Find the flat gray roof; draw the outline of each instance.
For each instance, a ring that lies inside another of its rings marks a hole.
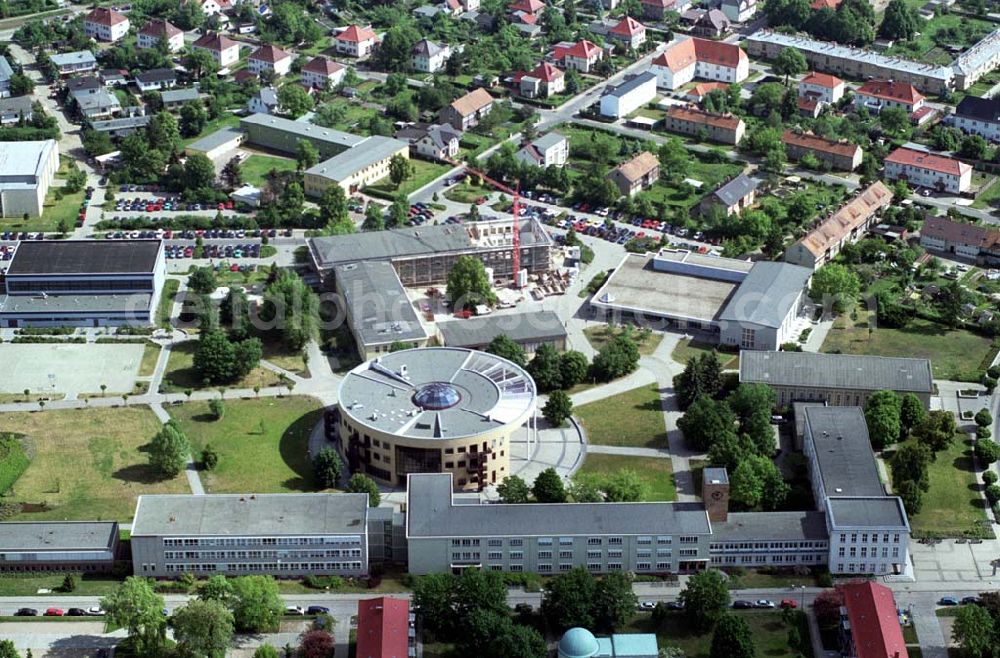
[[[622,97],[647,83],[652,79],[656,78],[656,74],[646,71],[628,78],[623,82],[605,92],[605,96],[616,97]]]
[[[152,115],[140,115],[140,116],[117,118],[108,120],[91,122],[93,129],[100,132],[105,131],[112,131],[127,128],[133,128],[146,127],[151,121]]]
[[[427,336],[392,264],[385,261],[369,261],[338,266],[334,271],[338,288],[353,320],[355,335],[360,337],[363,345],[374,345],[399,341],[415,341],[424,340]]]
[[[878,497],[832,497],[827,500],[827,507],[830,513],[831,528],[868,527],[909,529],[908,519],[900,498],[893,496],[882,496]]]
[[[59,53],[50,55],[50,60],[58,66],[65,66],[77,64],[92,64],[96,66],[96,59],[93,54],[88,50],[65,53]]]
[[[855,390],[878,390],[882,389],[906,392],[929,393],[933,390],[933,379],[930,360],[915,358],[797,352],[787,352],[741,351],[740,356],[740,382],[764,383],[776,386],[825,388]]]
[[[829,540],[829,535],[826,525],[826,513],[817,511],[792,511],[788,512],[764,512],[730,513],[726,522],[712,522],[712,541],[731,541],[754,540],[773,541],[794,540]]]
[[[726,468],[716,467],[705,467],[702,474],[703,482],[724,484],[730,482]]]
[[[453,439],[488,432],[509,424],[523,423],[535,407],[536,393],[534,382],[524,369],[500,357],[482,352],[459,348],[417,348],[389,353],[358,366],[348,373],[341,383],[338,396],[340,411],[359,425],[401,436],[422,439]],[[425,404],[423,395],[434,390],[452,398],[441,404]]]
[[[262,113],[254,113],[240,120],[240,126],[245,129],[252,126],[261,126],[286,132],[301,137],[306,137],[335,145],[339,148],[351,148],[370,138],[367,138],[308,123]]]
[[[523,342],[564,339],[567,335],[567,331],[557,314],[552,311],[543,310],[538,312],[507,314],[497,314],[443,322],[439,322],[437,326],[447,346],[470,347],[486,345],[499,335],[505,335],[517,342]]]
[[[368,494],[336,493],[268,494],[182,495],[139,495],[131,536],[257,536],[366,534]]]
[[[130,313],[143,314],[151,308],[152,294],[139,292],[126,294],[79,295],[73,294],[21,295],[0,295],[0,314],[88,313],[102,313],[115,314]]]
[[[737,283],[686,274],[678,274],[655,270],[653,266],[654,254],[628,254],[602,287],[593,298],[592,304],[623,309],[676,319],[690,319],[702,322],[715,322],[738,287]]]
[[[388,158],[398,152],[409,148],[408,143],[397,139],[381,136],[372,136],[344,151],[326,160],[319,163],[306,171],[307,175],[318,176],[338,182],[346,179],[365,168]]]
[[[493,537],[519,536],[542,537],[616,535],[708,535],[713,532],[702,503],[583,503],[537,504],[454,504],[452,496],[452,474],[409,474],[407,486],[407,538],[459,537]]]
[[[118,540],[118,522],[81,521],[79,522],[10,522],[0,523],[0,551],[54,551],[75,549],[80,550],[110,550]]]
[[[0,189],[11,189],[35,186],[51,156],[52,149],[59,149],[55,140],[46,140],[42,141],[4,142],[0,151]]]
[[[757,261],[753,266],[747,276],[738,286],[735,293],[728,302],[720,316],[720,320],[725,321],[754,324],[767,327],[780,327],[790,312],[794,310],[813,271],[809,268],[781,262]]]
[[[886,494],[880,477],[870,441],[866,422],[861,407],[808,407],[804,409],[806,440],[811,441],[817,464],[819,476],[827,496],[865,496],[880,497]]]
[[[244,135],[242,130],[232,127],[225,127],[201,138],[189,144],[186,148],[200,152],[208,152],[218,147]]]
[[[149,274],[155,270],[162,245],[161,240],[119,240],[115,241],[99,240],[45,240],[41,241],[21,241],[18,245],[7,271],[7,277],[19,275],[77,275],[116,274]]]
[[[377,231],[370,231],[334,236],[311,238],[307,240],[319,267],[325,269],[344,263],[373,260],[388,260],[393,258],[472,249],[473,242],[464,226],[443,224],[423,227]]]
[[[165,90],[160,92],[161,100],[165,103],[184,102],[196,100],[200,97],[198,88],[186,88],[184,89],[173,89]]]

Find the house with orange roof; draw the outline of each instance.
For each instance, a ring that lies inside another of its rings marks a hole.
[[[346,67],[324,56],[316,56],[302,68],[301,82],[306,88],[323,89],[334,87],[342,81],[346,74]]]
[[[130,28],[130,21],[125,15],[106,7],[97,7],[87,14],[84,20],[84,31],[87,37],[106,42],[116,42],[125,36]]]
[[[440,113],[440,121],[450,125],[457,130],[465,131],[477,125],[481,119],[491,111],[495,100],[484,88],[477,88],[443,108]]]
[[[843,0],[813,0],[810,5],[810,8],[815,11],[826,8],[833,10],[836,10]]]
[[[670,106],[664,117],[664,128],[669,131],[694,136],[703,136],[712,141],[733,145],[737,145],[741,141],[746,129],[745,123],[737,116],[730,114],[720,114],[707,112],[693,107],[679,106]]]
[[[828,217],[823,220],[802,238],[786,249],[784,256],[786,262],[814,269],[818,269],[838,255],[845,245],[854,243],[863,238],[877,222],[883,211],[892,204],[893,192],[882,181],[877,181],[860,192]]]
[[[225,68],[239,60],[240,47],[239,43],[223,35],[209,32],[198,39],[192,44],[192,49],[206,51],[211,55],[220,68]]]
[[[833,75],[816,72],[810,72],[798,82],[797,93],[800,98],[811,98],[823,103],[832,104],[840,100],[844,95],[846,87],[844,81]]]
[[[708,93],[719,90],[723,91],[727,90],[729,85],[719,82],[707,82],[697,84],[686,92],[685,100],[700,104]]]
[[[839,638],[842,655],[851,658],[908,658],[908,651],[899,620],[899,614],[892,590],[884,585],[870,581],[845,583],[837,586],[837,590],[843,597],[843,608],[846,612],[842,619]]]
[[[643,24],[628,16],[627,16],[608,31],[607,36],[611,40],[620,44],[629,49],[637,49],[646,42],[646,29]]]
[[[904,180],[914,187],[925,187],[953,194],[960,194],[968,190],[971,184],[972,166],[956,159],[932,153],[904,147],[899,147],[885,159],[885,177],[891,180]]]
[[[650,69],[657,77],[657,87],[671,90],[679,88],[696,78],[717,81],[729,84],[740,82],[749,77],[749,59],[745,52],[737,45],[693,37],[689,37],[671,45],[652,61]]]
[[[166,43],[169,52],[176,52],[182,49],[184,45],[183,31],[166,20],[160,19],[151,19],[137,34],[137,46],[141,49],[157,48],[161,40]]]
[[[510,14],[521,13],[535,16],[539,16],[546,6],[541,0],[517,0],[508,5],[508,10]]]
[[[350,25],[335,36],[336,53],[360,59],[365,59],[371,56],[378,44],[378,35],[369,27],[363,27],[355,25]]]
[[[274,45],[263,45],[251,54],[248,60],[248,70],[258,75],[267,72],[271,72],[278,76],[286,75],[290,70],[293,59],[292,54]]]
[[[877,113],[885,108],[902,108],[909,114],[915,113],[924,106],[925,98],[912,84],[891,80],[880,80],[876,79],[867,81],[855,91],[854,103],[857,108],[865,107],[870,111]]]
[[[782,137],[782,141],[785,145],[787,156],[792,160],[800,160],[805,154],[810,154],[822,162],[826,162],[833,169],[844,171],[852,171],[860,166],[863,156],[863,150],[859,145],[845,141],[830,140],[808,132],[796,132],[789,130],[785,130]]]
[[[583,39],[569,46],[565,45],[557,45],[554,50],[553,59],[556,63],[561,65],[566,70],[576,70],[583,73],[589,73],[596,64],[604,58],[604,50],[590,41]]]
[[[630,197],[655,183],[659,178],[659,162],[655,155],[647,151],[643,151],[626,162],[616,167],[608,173],[607,178],[617,186],[621,195]]]
[[[544,62],[530,72],[522,75],[518,81],[519,91],[521,95],[527,98],[546,98],[564,91],[565,87],[565,76],[563,72],[548,62]]]

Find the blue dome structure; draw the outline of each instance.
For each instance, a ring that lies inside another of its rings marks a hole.
[[[558,644],[558,658],[590,658],[596,655],[599,650],[599,645],[597,640],[593,634],[586,629],[579,627],[575,627],[570,629],[563,635]]]
[[[414,404],[425,410],[441,410],[450,408],[458,404],[461,400],[461,395],[455,387],[448,383],[444,382],[432,382],[424,386],[417,390],[413,397]]]

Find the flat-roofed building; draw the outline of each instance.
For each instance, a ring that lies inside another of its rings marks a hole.
[[[5,142],[0,147],[0,217],[42,217],[45,198],[54,176],[59,167],[59,150],[56,140]]]
[[[827,564],[829,553],[829,533],[826,526],[826,515],[820,511],[790,511],[786,512],[764,512],[730,513],[725,521],[712,521],[712,535],[709,547],[712,566],[718,568],[762,568],[813,567]]]
[[[592,573],[633,572],[638,574],[691,572],[706,568],[709,561],[709,545],[712,531],[705,508],[699,503],[573,503],[538,505],[480,504],[454,499],[451,474],[411,474],[407,481],[407,535],[409,547],[409,574],[459,572],[470,567],[499,572],[557,574],[581,566]]]
[[[6,273],[6,294],[0,297],[0,327],[49,326],[109,326],[124,325],[147,326],[153,322],[165,276],[165,262],[162,242],[158,240],[107,241],[103,240],[68,240],[64,241],[23,241],[18,244]]]
[[[671,106],[667,111],[664,118],[664,128],[669,131],[698,137],[703,136],[709,140],[725,144],[736,145],[741,141],[746,129],[745,124],[740,117],[730,114],[719,114],[707,112],[693,107],[677,106]]]
[[[934,386],[931,365],[928,359],[799,352],[743,352],[740,356],[740,382],[769,384],[776,391],[778,406],[789,405],[796,401],[820,401],[837,406],[863,406],[871,394],[879,390],[892,390],[900,394],[913,393],[928,407]]]
[[[56,571],[95,573],[110,573],[113,569],[119,546],[119,527],[116,521],[78,521],[74,522],[10,522],[0,523],[0,572],[13,573]]]
[[[308,575],[362,576],[368,573],[367,527],[368,495],[348,493],[248,494],[185,495],[141,495],[138,500],[132,527],[131,543],[134,575],[145,577],[178,577],[186,572],[205,577],[216,574],[233,575],[271,575],[279,577],[298,577]]]
[[[937,154],[904,147],[900,147],[888,155],[884,161],[885,167],[885,177],[890,180],[904,180],[911,185],[918,187],[927,187],[938,191],[959,194],[968,190],[971,185],[973,166],[956,159]]]
[[[308,196],[319,197],[332,185],[338,185],[349,195],[388,176],[390,161],[397,155],[409,160],[409,143],[392,138],[376,135],[364,139],[353,147],[313,166],[305,171],[304,180],[304,191]]]
[[[97,70],[97,61],[92,52],[88,50],[65,53],[58,53],[50,56],[50,60],[57,68],[61,76],[82,72]]]
[[[786,249],[784,258],[786,262],[817,269],[834,258],[846,244],[852,244],[865,236],[881,215],[885,208],[890,207],[893,197],[892,191],[879,180],[860,192],[830,216],[823,220],[805,236]]]
[[[502,335],[507,337],[521,346],[529,357],[534,354],[541,345],[549,345],[559,351],[566,350],[567,331],[563,322],[554,311],[543,310],[535,312],[495,314],[437,323],[437,332],[441,342],[444,346],[483,350],[496,338]]]
[[[98,132],[107,134],[113,138],[119,138],[140,130],[144,130],[148,126],[152,119],[152,115],[139,115],[131,117],[125,117],[100,121],[95,121],[91,123],[92,129]]]
[[[792,160],[800,160],[807,154],[812,155],[820,161],[829,164],[831,168],[843,171],[852,171],[861,165],[863,154],[863,150],[859,145],[845,141],[829,140],[813,134],[786,130],[782,133],[782,142],[785,146],[788,157]]]
[[[653,100],[656,96],[656,75],[649,70],[630,77],[616,86],[608,88],[600,99],[600,112],[602,116],[614,118],[621,118],[630,114]]]

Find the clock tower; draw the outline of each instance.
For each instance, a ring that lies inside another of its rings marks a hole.
[[[730,491],[730,485],[727,472],[725,468],[708,467],[703,470],[702,496],[710,522],[725,522],[728,517],[728,511]]]

